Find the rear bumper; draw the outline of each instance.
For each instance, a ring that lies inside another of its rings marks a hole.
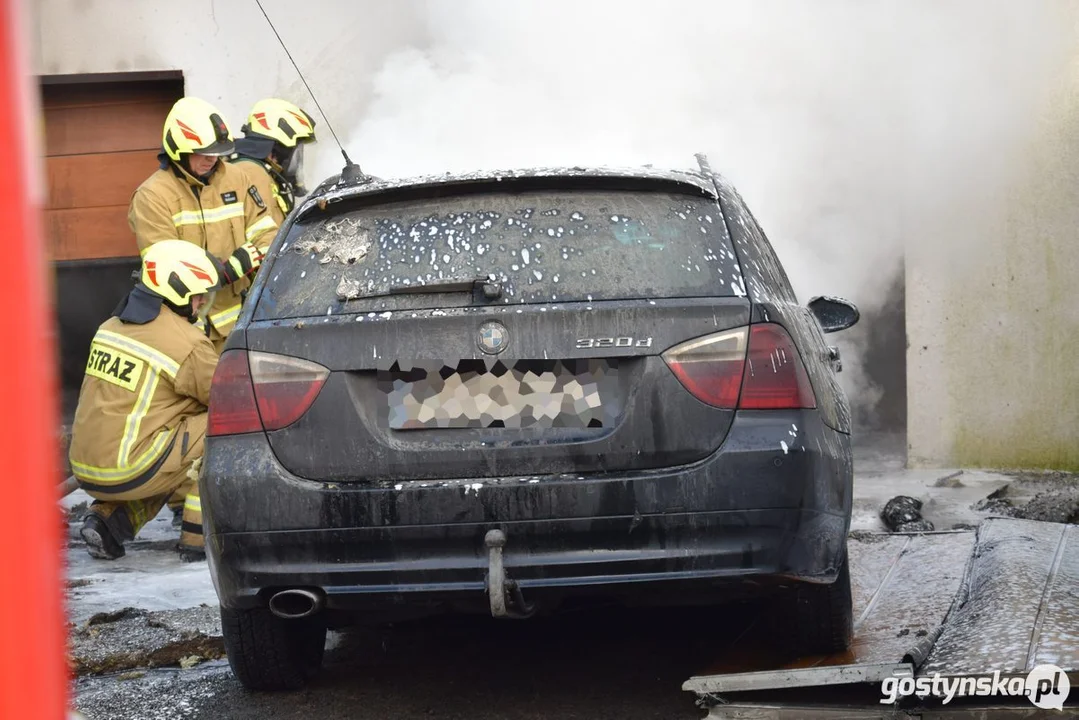
[[[785,413],[739,413],[722,448],[701,462],[677,468],[601,476],[556,476],[400,483],[386,488],[326,484],[298,479],[280,467],[262,435],[209,439],[200,484],[211,572],[222,604],[232,607],[262,606],[274,590],[299,586],[323,589],[329,609],[466,600],[483,605],[488,558],[483,536],[494,527],[507,535],[504,561],[507,574],[533,596],[607,593],[637,595],[666,586],[700,586],[780,579],[831,582],[842,558],[850,516],[852,469],[848,437],[823,426],[814,410]]]

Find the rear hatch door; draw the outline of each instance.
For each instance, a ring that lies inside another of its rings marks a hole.
[[[614,472],[687,464],[710,455],[723,443],[734,412],[705,404],[686,391],[661,357],[662,352],[689,339],[748,324],[750,314],[733,248],[715,199],[688,185],[685,192],[593,189],[480,192],[369,205],[341,213],[318,213],[296,225],[275,260],[248,332],[248,349],[308,359],[332,371],[312,407],[293,425],[267,433],[276,456],[295,475],[318,480],[379,482]],[[449,280],[487,277],[498,290],[497,298],[476,289],[415,293],[408,289]]]

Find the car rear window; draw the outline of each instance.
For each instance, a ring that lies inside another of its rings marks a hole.
[[[493,276],[502,286],[503,294],[495,303],[540,303],[745,295],[744,282],[718,205],[711,199],[663,192],[576,191],[568,192],[487,193],[397,202],[315,217],[295,226],[271,266],[255,319],[302,317],[342,313],[461,307],[474,303],[469,292],[387,294],[392,287],[413,287],[438,281]]]

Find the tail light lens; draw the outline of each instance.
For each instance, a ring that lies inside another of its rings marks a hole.
[[[292,424],[310,408],[329,375],[329,370],[315,363],[287,356],[240,350],[229,350],[221,356],[211,389],[207,434],[211,436],[232,435],[280,429]]]
[[[759,324],[750,327],[750,339],[739,409],[796,409],[816,407],[815,398],[810,381],[797,349],[785,329],[775,324]]]
[[[812,386],[797,350],[789,335],[781,326],[773,324],[758,324],[697,339],[679,345],[664,353],[663,358],[685,388],[699,400],[713,406],[726,409],[787,409],[812,408],[816,406]]]
[[[240,434],[263,431],[255,401],[248,363],[248,353],[244,350],[229,350],[222,354],[213,378],[210,394],[207,435],[214,436]]]
[[[317,397],[330,373],[328,369],[316,363],[292,357],[259,352],[250,352],[251,374],[258,408],[265,430],[274,430],[284,428],[297,420],[306,412]]]
[[[745,362],[748,327],[696,339],[677,346],[664,353],[663,358],[685,388],[701,401],[719,408],[733,409],[737,407]]]

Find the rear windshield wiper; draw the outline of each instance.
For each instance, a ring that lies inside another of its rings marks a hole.
[[[452,292],[469,292],[480,291],[485,299],[494,300],[502,296],[502,285],[489,277],[446,279],[425,283],[404,285],[402,284],[390,286],[386,294],[392,295]]]

